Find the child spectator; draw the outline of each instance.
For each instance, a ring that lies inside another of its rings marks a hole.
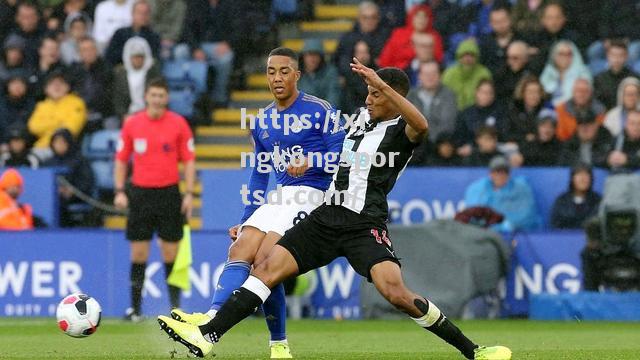
[[[464,166],[479,167],[487,167],[492,159],[501,153],[497,150],[498,140],[496,128],[484,126],[477,131],[475,139],[475,145],[471,155],[463,160]]]
[[[570,181],[568,190],[555,199],[552,209],[550,223],[553,228],[562,229],[579,229],[583,227],[585,220],[597,214],[598,208],[601,198],[599,194],[592,190],[593,182],[593,175],[591,167],[583,164],[579,164],[571,169]]]

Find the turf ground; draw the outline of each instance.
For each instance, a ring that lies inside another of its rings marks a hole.
[[[59,331],[53,319],[31,319],[0,319],[0,359],[172,359],[172,353],[175,358],[187,358],[186,350],[179,344],[169,340],[153,320],[138,324],[125,323],[117,320],[104,320],[97,333],[88,338],[76,339],[68,337]],[[483,344],[502,344],[510,347],[514,353],[514,359],[591,359],[606,360],[640,359],[640,324],[626,323],[575,322],[571,323],[514,321],[462,321],[457,323],[472,339]],[[462,359],[457,352],[427,332],[418,328],[410,321],[307,321],[290,321],[288,331],[295,359],[347,359],[351,360],[368,359],[402,360],[429,359]],[[268,359],[266,327],[261,319],[250,319],[230,331],[215,349],[215,359]]]

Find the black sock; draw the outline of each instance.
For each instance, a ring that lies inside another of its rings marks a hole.
[[[474,349],[478,347],[460,331],[461,330],[442,314],[433,326],[425,328],[456,348],[468,359],[474,359]]]
[[[180,305],[180,299],[181,289],[175,286],[171,285],[167,283],[168,293],[169,293],[169,297],[171,308],[178,308]],[[174,261],[170,263],[164,263],[165,273],[165,279],[167,279],[171,273],[174,265]]]
[[[135,314],[141,314],[142,293],[145,277],[146,263],[132,263],[130,273],[131,302],[131,305]]]
[[[246,288],[241,287],[233,292],[229,298],[223,305],[212,320],[208,323],[199,327],[202,334],[209,338],[213,342],[218,342],[222,335],[238,323],[256,311],[258,307],[263,303],[260,297]]]

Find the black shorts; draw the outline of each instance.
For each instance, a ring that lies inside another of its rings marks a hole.
[[[176,242],[181,240],[183,236],[183,232],[184,216],[181,212],[181,207],[182,199],[177,185],[161,188],[144,188],[132,186],[129,192],[129,213],[127,221],[126,234],[127,239],[134,241],[139,241],[150,240],[156,232],[161,239],[171,242]]]
[[[301,274],[328,264],[335,259],[341,256],[345,256],[356,272],[371,281],[370,270],[374,265],[383,261],[391,261],[400,265],[399,261],[394,252],[385,223],[354,212],[341,206],[329,205],[322,205],[295,226],[287,231],[277,244],[283,246],[292,254],[296,261]]]

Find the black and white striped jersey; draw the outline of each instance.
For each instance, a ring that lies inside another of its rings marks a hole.
[[[355,126],[350,127],[344,141],[338,170],[334,175],[332,183],[328,191],[332,198],[332,203],[341,205],[357,213],[366,215],[384,221],[388,218],[387,195],[391,190],[407,164],[412,155],[414,148],[418,145],[411,142],[405,132],[406,122],[399,116],[393,119],[371,124],[367,110],[362,109]]]

